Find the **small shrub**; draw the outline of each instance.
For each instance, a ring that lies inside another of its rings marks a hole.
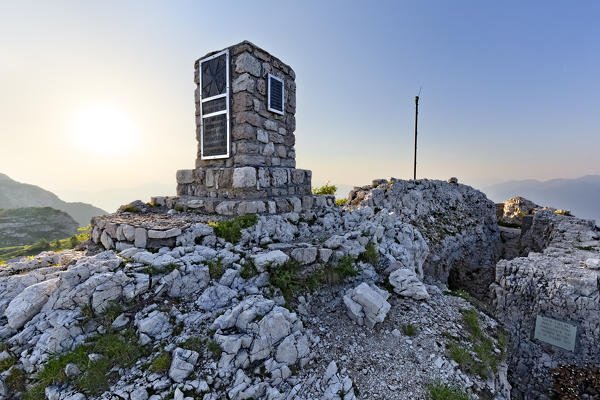
[[[217,280],[221,278],[225,271],[225,268],[220,258],[219,258],[208,263],[209,273],[211,279]]]
[[[137,207],[132,205],[133,204],[129,204],[124,206],[123,205],[122,212],[139,213],[142,211]]]
[[[179,205],[178,205],[174,207],[174,210],[178,212],[182,212],[184,211],[184,207]]]
[[[308,277],[305,282],[307,288],[312,292],[316,291],[321,285],[324,280],[324,273],[323,269],[318,269],[314,270]]]
[[[330,185],[328,181],[325,185],[318,187],[314,188],[312,191],[314,195],[333,195],[336,193],[337,189],[338,188],[334,185]]]
[[[467,310],[461,310],[462,316],[467,329],[471,335],[475,338],[482,338],[483,333],[480,327],[478,319],[478,312],[474,309]]]
[[[349,255],[344,255],[339,261],[337,265],[333,268],[335,272],[339,275],[342,280],[348,277],[356,276],[360,273],[360,269],[355,266],[353,258]]]
[[[427,389],[431,400],[470,400],[471,398],[469,395],[457,386],[446,384],[439,381],[427,385]]]
[[[365,247],[366,251],[360,254],[358,260],[363,261],[372,265],[376,265],[379,259],[379,253],[373,242],[369,242]]]
[[[414,325],[410,324],[407,324],[402,326],[402,331],[404,334],[404,335],[412,337],[417,335],[417,329]]]
[[[106,330],[108,332],[112,330],[112,324],[117,317],[123,312],[123,306],[116,302],[111,302],[105,309],[103,313],[99,317],[100,323]]]
[[[344,199],[337,199],[335,202],[336,206],[340,207],[344,206],[347,203],[348,199],[346,198],[342,198]]]
[[[179,265],[175,263],[169,263],[163,268],[170,273],[170,272],[174,271],[174,270],[179,268]]]
[[[269,281],[272,286],[280,289],[283,296],[288,303],[292,301],[297,291],[299,290],[301,281],[300,281],[298,273],[299,273],[300,264],[293,259],[289,259],[286,263],[278,267],[270,268],[270,276]]]
[[[213,227],[216,236],[220,237],[232,243],[237,243],[241,237],[241,230],[248,228],[256,224],[258,220],[258,216],[255,214],[248,214],[243,216],[237,217],[226,221],[210,222],[209,225]]]
[[[207,348],[212,354],[214,360],[219,360],[223,350],[222,349],[216,341],[212,340],[209,340],[207,344]]]
[[[157,373],[162,373],[166,372],[170,368],[171,362],[171,356],[167,351],[162,351],[151,363],[149,368],[152,372]]]
[[[249,279],[254,276],[258,274],[258,271],[254,263],[251,259],[247,259],[242,265],[242,268],[240,272],[240,276],[244,279]]]

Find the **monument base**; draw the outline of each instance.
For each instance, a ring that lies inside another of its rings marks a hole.
[[[154,205],[182,211],[192,211],[205,214],[214,214],[226,216],[232,216],[250,214],[278,214],[282,213],[307,211],[315,208],[331,206],[335,205],[335,197],[332,195],[314,195],[313,194],[300,196],[279,196],[251,199],[233,199],[191,196],[168,196],[152,197],[151,201]]]

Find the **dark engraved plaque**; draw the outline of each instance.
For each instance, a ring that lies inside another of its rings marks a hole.
[[[227,118],[226,114],[215,115],[217,116],[208,117],[203,119],[203,156],[208,157],[225,155],[228,153],[227,144]]]
[[[222,111],[226,110],[227,106],[225,97],[221,97],[216,99],[207,101],[202,103],[202,115],[207,115],[215,112]]]
[[[202,98],[204,99],[225,93],[227,80],[226,77],[226,62],[227,58],[225,53],[211,60],[202,62]]]
[[[276,79],[271,78],[271,108],[278,111],[283,111],[283,84]]]

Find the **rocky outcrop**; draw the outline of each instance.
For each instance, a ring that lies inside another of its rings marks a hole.
[[[487,297],[487,286],[493,281],[495,264],[498,259],[500,239],[496,217],[495,205],[481,192],[465,185],[433,180],[402,181],[393,178],[389,181],[377,180],[372,186],[358,187],[349,193],[348,206],[361,208],[366,206],[376,209],[386,209],[396,214],[397,219],[416,227],[426,240],[429,250],[428,256],[423,266],[426,276],[431,279],[449,283],[450,287],[463,287],[480,297]]]
[[[600,272],[590,267],[600,256],[600,230],[590,221],[562,215],[549,211],[538,211],[533,215],[531,226],[520,240],[530,251],[528,256],[501,261],[497,264],[495,281],[492,287],[494,313],[509,331],[511,337],[510,370],[514,387],[513,394],[517,399],[534,398],[550,398],[551,370],[563,365],[587,366],[600,364],[600,352],[597,347],[600,334]],[[566,349],[535,337],[536,321],[538,316],[555,319],[576,328],[575,349]]]

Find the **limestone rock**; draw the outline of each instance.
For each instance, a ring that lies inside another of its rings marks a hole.
[[[390,274],[389,279],[390,284],[394,287],[394,291],[398,294],[404,297],[409,297],[418,300],[424,300],[430,297],[423,283],[419,280],[414,271],[407,269],[402,269],[402,268],[394,271]]]
[[[173,381],[177,382],[181,382],[185,380],[191,373],[193,371],[198,359],[199,355],[197,352],[180,348],[178,347],[173,351],[171,364],[169,370],[169,376]]]
[[[364,324],[371,328],[378,322],[382,323],[391,307],[387,300],[390,294],[374,285],[369,285],[363,282],[355,288],[348,291],[343,299],[348,311],[349,317],[360,325]]]
[[[274,267],[281,266],[289,260],[289,256],[288,256],[280,250],[275,250],[265,253],[260,253],[253,256],[254,263],[256,267],[260,272],[264,271],[266,267],[270,266]]]
[[[35,315],[39,312],[57,286],[58,278],[56,278],[29,286],[11,301],[5,311],[4,315],[6,316],[8,325],[14,329],[19,329]]]

